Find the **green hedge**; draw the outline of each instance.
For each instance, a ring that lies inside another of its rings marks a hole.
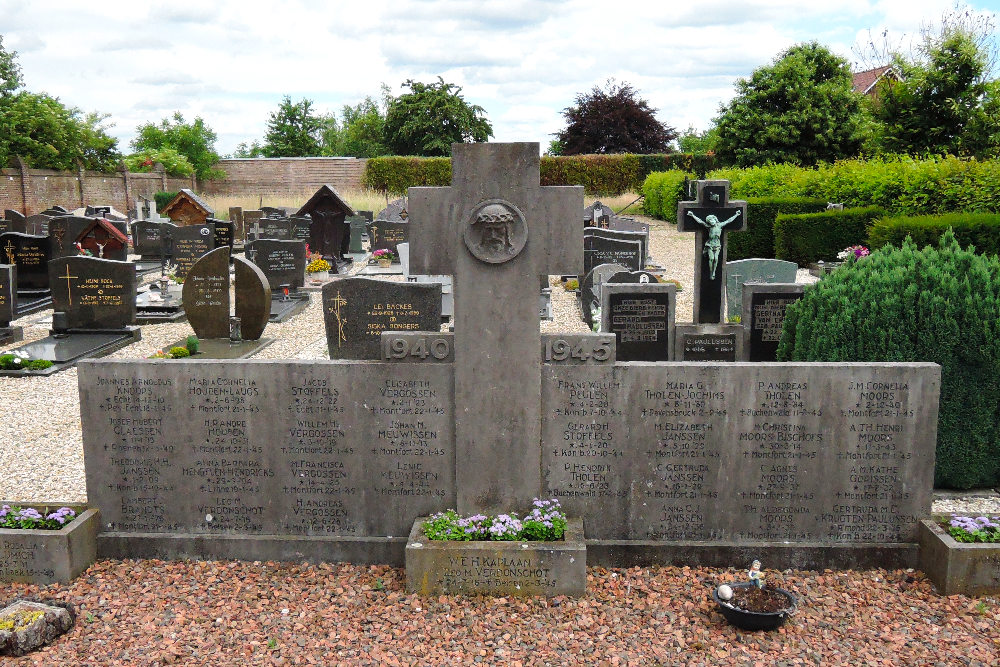
[[[747,203],[747,225],[744,230],[731,233],[727,235],[727,261],[751,258],[775,258],[774,223],[780,213],[811,213],[825,210],[826,202],[822,200],[803,198],[790,198],[765,197],[763,198],[748,198]]]
[[[899,248],[888,246],[863,259],[853,260],[807,289],[802,299],[788,307],[777,358],[782,361],[879,362],[930,361],[941,365],[941,385],[937,433],[935,486],[961,489],[996,486],[1000,481],[1000,259],[962,250],[950,232],[944,233],[937,247],[929,246],[920,251],[910,240]],[[918,411],[926,406],[909,406]]]
[[[830,202],[844,203],[846,207],[879,206],[891,214],[937,214],[957,211],[976,212],[1000,212],[1000,161],[984,161],[948,156],[918,160],[907,157],[891,157],[868,160],[848,160],[806,168],[783,164],[740,169],[736,168],[718,169],[709,173],[708,178],[731,180],[733,198],[777,196],[794,196],[815,197]]]
[[[868,232],[874,222],[885,214],[883,209],[876,207],[867,207],[803,214],[778,214],[774,226],[774,245],[776,258],[794,262],[801,266],[818,261],[835,261],[839,252],[852,245],[864,245],[868,239]]]
[[[681,171],[674,170],[657,172],[652,173],[647,176],[642,186],[641,191],[644,196],[643,206],[644,214],[659,219],[676,222],[678,202],[682,200],[685,194],[684,187],[686,179],[690,178],[691,174]]]
[[[451,158],[429,158],[388,156],[368,159],[362,179],[363,187],[380,192],[395,195],[405,195],[408,187],[421,186],[448,186],[451,182]]]
[[[911,237],[917,247],[922,248],[927,245],[935,246],[948,229],[952,229],[953,233],[961,247],[967,249],[971,246],[975,246],[976,252],[988,255],[997,255],[1000,251],[1000,214],[953,213],[944,215],[883,218],[875,223],[869,231],[868,236],[869,247],[873,250],[889,244],[899,247],[907,236]]]
[[[170,192],[160,191],[155,193],[154,194],[154,200],[157,211],[162,211],[169,202],[177,196],[178,192]]]

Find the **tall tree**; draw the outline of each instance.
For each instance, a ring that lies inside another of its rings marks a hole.
[[[461,96],[461,87],[438,78],[438,82],[429,84],[408,80],[402,86],[411,90],[395,98],[389,103],[383,128],[385,145],[396,155],[438,156],[450,155],[452,143],[484,142],[494,133],[482,107],[470,104]]]
[[[176,111],[171,118],[163,118],[159,124],[147,123],[136,128],[137,135],[130,144],[138,155],[169,148],[186,157],[194,169],[195,175],[202,179],[223,177],[225,172],[212,168],[218,163],[220,156],[215,150],[216,134],[204,121],[201,117],[196,117],[193,122],[187,123],[180,111]]]
[[[860,95],[852,91],[852,76],[848,62],[814,41],[796,45],[778,55],[773,64],[756,69],[749,79],[739,79],[736,84],[737,94],[728,105],[723,105],[716,121],[719,135],[716,151],[721,160],[740,166],[752,166],[769,162],[808,165],[857,155],[861,148],[865,124]]]
[[[264,157],[298,157],[319,156],[322,152],[321,140],[324,123],[321,117],[312,111],[313,101],[304,98],[298,102],[292,102],[291,97],[285,95],[277,111],[271,113],[267,125],[267,129],[261,149]]]
[[[383,139],[385,122],[385,116],[380,109],[377,102],[369,96],[355,106],[345,105],[342,110],[342,125],[338,155],[368,158],[389,154],[388,150]]]
[[[714,126],[706,130],[700,132],[691,125],[677,137],[678,146],[681,153],[690,154],[703,154],[715,151],[716,146],[718,142],[718,128]]]
[[[5,97],[10,95],[23,86],[23,81],[20,67],[16,61],[17,53],[16,51],[7,52],[3,46],[3,36],[0,34],[0,97]]]
[[[987,17],[958,11],[945,15],[938,31],[925,27],[919,47],[909,56],[896,51],[892,57],[892,65],[900,80],[883,79],[871,104],[874,116],[880,122],[874,143],[880,151],[891,153],[970,155],[980,157],[996,157],[1000,151],[1000,82],[990,79],[995,58],[992,44],[993,24]]]
[[[609,79],[604,90],[596,85],[589,93],[576,95],[575,105],[562,110],[567,126],[556,135],[560,154],[565,155],[592,153],[634,153],[643,154],[667,152],[671,141],[677,137],[675,129],[660,122],[655,116],[655,112],[629,83],[618,84]]]

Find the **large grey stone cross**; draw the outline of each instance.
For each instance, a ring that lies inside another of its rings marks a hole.
[[[538,298],[538,275],[580,273],[583,264],[581,212],[583,208],[583,187],[539,187],[539,143],[454,144],[452,150],[452,187],[409,188],[410,244],[410,272],[418,274],[454,275],[455,369],[455,419],[457,499],[459,512],[521,510],[541,491],[540,396],[541,361]]]
[[[694,182],[697,187],[697,198],[695,202],[678,202],[678,231],[696,232],[696,250],[694,284],[694,323],[718,323],[723,321],[724,268],[726,260],[726,238],[728,233],[746,228],[746,201],[728,201],[729,180],[700,180]]]

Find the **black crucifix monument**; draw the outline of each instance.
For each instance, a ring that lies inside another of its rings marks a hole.
[[[694,285],[694,323],[718,323],[723,321],[724,269],[726,258],[726,233],[746,228],[746,201],[728,201],[729,182],[724,180],[695,180],[697,188],[697,200],[693,202],[679,202],[678,207],[678,231],[696,231],[696,251]]]
[[[583,187],[539,187],[539,143],[452,144],[453,186],[409,188],[409,217],[413,228],[410,241],[410,264],[413,274],[454,275],[455,325],[455,403],[456,479],[463,480],[457,491],[458,512],[493,512],[522,506],[540,490],[541,349],[537,295],[539,274],[578,274],[582,268],[582,227],[578,221],[583,204]]]

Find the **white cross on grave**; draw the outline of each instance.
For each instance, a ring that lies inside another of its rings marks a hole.
[[[728,201],[729,180],[701,180],[693,182],[697,185],[697,200],[678,202],[678,231],[696,232],[696,248],[694,290],[694,323],[718,323],[723,321],[724,268],[726,259],[727,232],[742,230],[746,227],[746,201]]]
[[[583,207],[583,187],[539,187],[539,143],[452,144],[452,187],[409,188],[410,264],[412,274],[454,275],[456,479],[461,480],[456,494],[459,512],[521,510],[541,489],[540,433],[541,363],[538,293],[538,275],[580,273],[583,265],[583,227],[577,222]]]

